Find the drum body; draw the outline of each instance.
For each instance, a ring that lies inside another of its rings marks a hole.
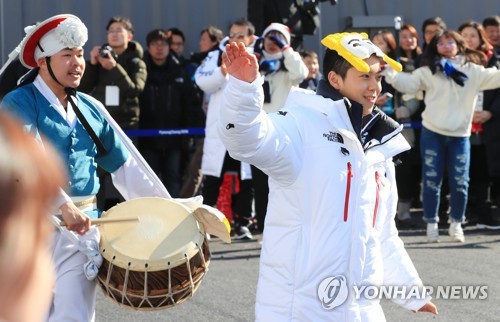
[[[103,263],[97,276],[98,282],[105,295],[117,303],[138,310],[148,310],[165,309],[181,303],[191,297],[199,286],[208,269],[210,254],[205,232],[187,207],[177,202],[160,198],[138,198],[119,204],[103,214],[103,218],[121,218],[138,217],[139,221],[131,221],[101,225],[99,229],[101,234],[100,251],[103,257]]]

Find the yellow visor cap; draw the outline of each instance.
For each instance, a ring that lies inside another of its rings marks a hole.
[[[375,45],[368,39],[368,35],[365,33],[357,33],[353,32],[349,33],[345,32],[346,33],[337,33],[328,35],[322,39],[321,43],[328,48],[335,51],[360,72],[369,72],[370,70],[369,66],[364,60],[368,58],[373,54],[380,58],[398,72],[402,72],[402,65],[398,62],[392,59],[382,52],[382,50]]]

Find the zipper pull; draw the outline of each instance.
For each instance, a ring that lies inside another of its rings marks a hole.
[[[375,226],[376,219],[377,215],[379,202],[380,184],[380,176],[377,170],[375,173],[376,191],[376,195],[374,211],[373,217],[372,228]]]
[[[344,214],[344,222],[346,222],[348,218],[349,199],[350,195],[351,185],[351,180],[353,177],[352,166],[350,162],[348,162],[347,165],[347,180],[345,197]]]

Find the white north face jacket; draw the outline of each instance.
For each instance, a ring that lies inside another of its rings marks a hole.
[[[203,175],[207,175],[217,177],[222,177],[222,171],[226,150],[220,139],[217,128],[219,114],[222,102],[222,92],[227,83],[228,75],[224,76],[220,68],[221,56],[225,51],[225,45],[227,42],[227,36],[221,43],[218,50],[210,51],[202,63],[197,69],[194,76],[196,83],[205,93],[210,95],[207,111],[205,129],[205,134],[201,168]],[[245,163],[241,163],[240,174],[242,180],[248,180],[252,178],[250,165]]]
[[[378,300],[356,299],[353,286],[423,286],[399,236],[393,220],[396,212],[397,196],[393,156],[410,148],[401,133],[401,126],[378,140],[372,140],[363,148],[355,133],[346,108],[347,100],[334,100],[310,93],[292,92],[282,110],[268,115],[260,109],[263,101],[262,77],[250,84],[231,77],[224,91],[224,103],[220,114],[219,129],[222,140],[232,157],[255,165],[268,174],[270,191],[261,258],[256,304],[256,321],[385,321],[384,315]],[[417,310],[430,300],[429,295],[424,298],[399,299],[393,300],[406,309]]]

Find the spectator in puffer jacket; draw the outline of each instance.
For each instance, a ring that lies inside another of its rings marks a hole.
[[[139,106],[139,96],[144,89],[147,75],[146,65],[143,60],[143,49],[138,42],[133,41],[133,26],[129,19],[122,17],[112,17],[107,24],[107,44],[100,46],[95,46],[90,53],[90,62],[87,62],[87,68],[79,89],[80,91],[91,94],[95,98],[104,103],[111,115],[124,130],[138,128],[140,111]]]

